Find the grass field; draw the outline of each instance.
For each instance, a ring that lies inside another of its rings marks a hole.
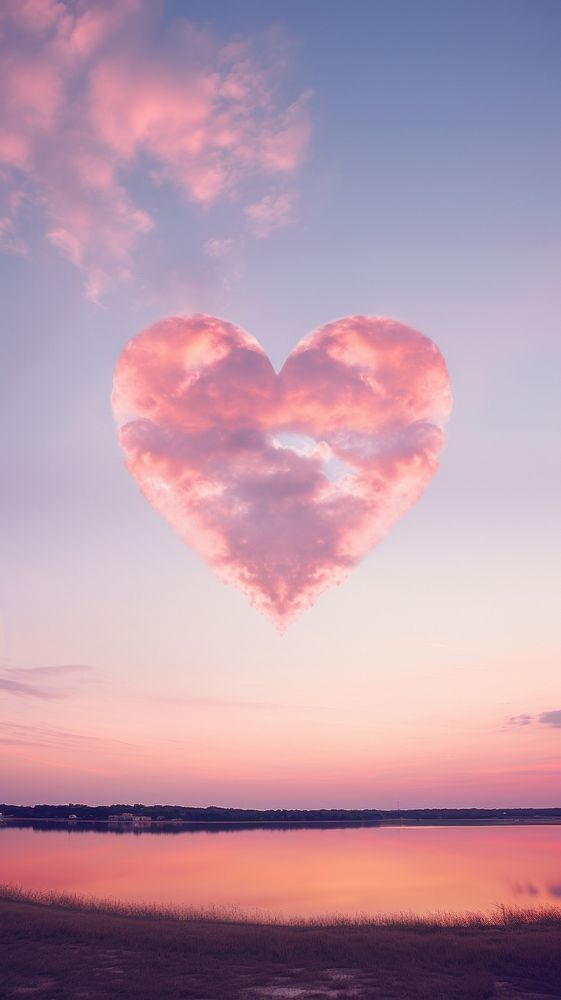
[[[1,997],[36,997],[40,1000],[100,1000],[104,997],[176,1000],[272,1000],[371,998],[378,1000],[480,998],[517,998],[521,1000],[561,997],[561,910],[535,911],[498,908],[490,915],[469,915],[462,919],[441,915],[426,919],[398,916],[373,922],[360,918],[346,922],[257,923],[218,913],[201,915],[193,912],[137,907],[50,894],[31,894],[8,886],[0,890]]]

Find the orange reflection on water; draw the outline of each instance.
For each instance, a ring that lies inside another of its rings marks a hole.
[[[338,914],[489,910],[499,902],[526,906],[561,903],[561,827],[456,827],[245,830],[212,833],[203,831],[170,834],[105,832],[73,829],[48,830],[16,829],[7,825],[0,828],[0,881],[20,884],[27,888],[41,888],[127,900],[186,905],[198,908],[223,907],[291,916],[314,916]]]

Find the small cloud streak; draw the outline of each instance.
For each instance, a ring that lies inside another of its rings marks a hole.
[[[20,724],[9,721],[0,721],[0,745],[13,746],[29,746],[67,750],[97,749],[103,747],[124,747],[130,745],[126,741],[57,729],[57,727]]]
[[[5,668],[0,679],[0,690],[18,697],[27,697],[44,700],[49,700],[67,697],[72,691],[72,680],[76,678],[81,679],[92,672],[95,668],[85,665],[57,665],[51,666],[24,668]],[[51,686],[54,681],[55,687]]]
[[[7,678],[0,677],[0,690],[16,696],[26,696],[45,700],[60,697],[58,693],[41,689],[25,683]]]
[[[188,707],[238,711],[265,711],[280,712],[288,710],[309,710],[310,705],[297,705],[278,702],[243,700],[175,695],[171,696],[159,695],[150,695],[148,699],[150,703],[157,703],[183,708]]]
[[[156,184],[168,184],[187,201],[206,208],[222,196],[249,200],[243,188],[251,181],[292,175],[300,165],[307,146],[309,126],[305,95],[286,108],[276,96],[284,55],[272,53],[257,56],[248,40],[222,43],[181,17],[166,28],[161,27],[162,4],[156,0],[101,0],[73,5],[56,0],[3,0],[0,11],[0,57],[3,65],[0,122],[0,245],[14,253],[26,253],[26,245],[19,233],[22,202],[35,206],[43,217],[46,240],[84,274],[86,295],[95,302],[113,283],[130,278],[136,243],[154,228],[154,221],[127,187],[130,176],[141,171]]]
[[[539,723],[545,725],[555,728],[561,728],[561,709],[556,710],[547,711],[540,714],[538,720]]]
[[[266,238],[275,231],[294,223],[296,219],[296,205],[297,197],[295,192],[282,192],[274,194],[267,194],[258,202],[246,206],[245,211],[247,226],[251,234],[260,239]]]
[[[516,726],[543,725],[555,728],[561,728],[561,709],[542,712],[536,716],[534,716],[524,713],[514,716],[509,717],[508,724]]]
[[[311,334],[295,348],[277,377],[261,346],[244,331],[218,318],[203,315],[162,320],[129,341],[116,366],[112,401],[127,465],[145,497],[168,521],[184,541],[203,556],[222,580],[236,586],[280,627],[312,604],[323,590],[344,580],[359,560],[420,496],[437,468],[451,401],[445,362],[434,344],[416,331],[390,319],[355,316],[333,322]]]
[[[206,256],[212,258],[218,258],[230,253],[235,242],[229,238],[212,238],[207,240],[206,240],[203,246],[203,250]]]
[[[509,717],[508,721],[510,725],[517,726],[526,726],[530,725],[533,721],[533,717],[525,713]]]

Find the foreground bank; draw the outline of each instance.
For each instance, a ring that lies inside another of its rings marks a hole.
[[[7,998],[29,995],[50,1000],[120,998],[164,997],[168,1000],[253,1000],[375,998],[425,1000],[496,997],[523,1000],[561,995],[561,912],[497,911],[495,917],[484,920],[411,922],[336,924],[271,925],[203,919],[174,919],[154,911],[150,916],[88,910],[87,904],[61,899],[54,905],[21,899],[0,898],[0,936],[3,946],[0,995]]]

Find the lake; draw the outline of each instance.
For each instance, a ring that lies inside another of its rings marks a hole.
[[[391,827],[257,829],[182,829],[170,833],[61,826],[55,829],[10,826],[0,826],[0,880],[32,889],[46,889],[128,901],[182,905],[198,908],[237,908],[253,914],[309,917],[406,912],[425,914],[438,911],[490,910],[498,904],[525,906],[561,905],[561,826]]]

